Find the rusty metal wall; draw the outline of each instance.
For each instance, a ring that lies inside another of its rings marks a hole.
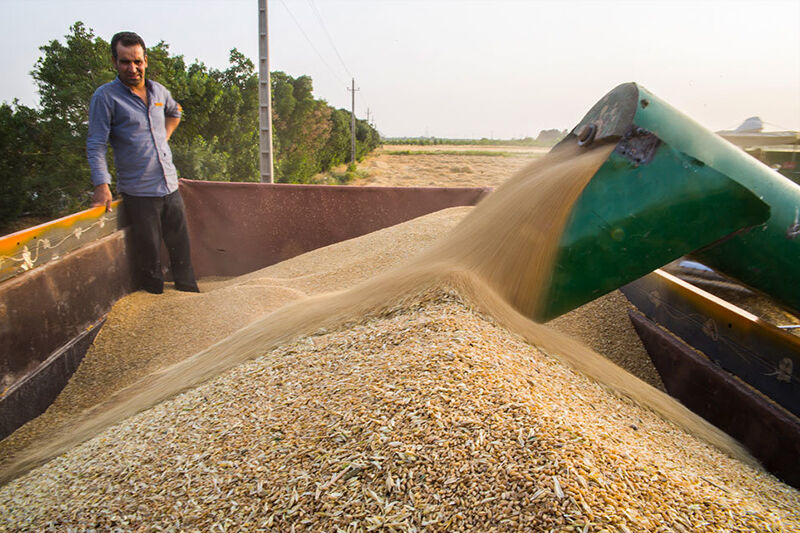
[[[244,274],[312,250],[400,223],[439,210],[456,206],[473,205],[490,192],[490,188],[436,188],[325,186],[188,181],[183,180],[180,185],[188,215],[194,268],[198,277],[213,275],[232,276]]]
[[[40,414],[61,390],[84,355],[100,319],[110,310],[113,303],[133,289],[129,257],[126,251],[125,231],[117,231],[61,258],[0,283],[0,378],[3,382],[0,391],[0,439],[26,421]],[[78,342],[91,336],[88,342]]]
[[[687,407],[741,442],[766,469],[795,488],[800,488],[800,420],[734,376],[717,367],[713,362],[637,311],[629,310],[630,318],[660,374],[669,394],[678,399]]]

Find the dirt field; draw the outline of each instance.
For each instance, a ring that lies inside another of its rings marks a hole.
[[[496,187],[529,162],[545,154],[549,148],[509,146],[454,146],[442,145],[424,146],[402,145],[386,145],[358,166],[359,170],[368,173],[366,177],[350,184],[358,186],[403,186]]]

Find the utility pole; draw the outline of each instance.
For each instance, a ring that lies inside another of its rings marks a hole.
[[[355,92],[360,89],[355,88],[354,82],[354,78],[351,78],[351,88],[349,89],[352,93],[351,108],[351,163],[355,165],[356,157],[356,141],[356,132],[355,105]]]
[[[274,183],[273,173],[272,128],[271,83],[269,65],[267,0],[258,0],[259,12],[258,20],[259,30],[259,110],[260,182],[265,183]]]

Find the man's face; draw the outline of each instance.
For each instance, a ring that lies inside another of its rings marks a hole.
[[[141,45],[125,46],[118,42],[116,47],[117,57],[114,61],[114,65],[118,73],[120,80],[129,87],[138,88],[144,86],[145,76],[145,71],[147,67],[147,57]]]

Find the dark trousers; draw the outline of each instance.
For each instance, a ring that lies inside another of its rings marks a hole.
[[[189,238],[183,201],[178,191],[163,197],[141,197],[122,194],[125,213],[130,226],[136,270],[140,288],[152,293],[162,293],[164,281],[160,258],[162,237],[168,251],[172,276],[175,283],[175,288],[182,291],[199,292],[191,262]]]

